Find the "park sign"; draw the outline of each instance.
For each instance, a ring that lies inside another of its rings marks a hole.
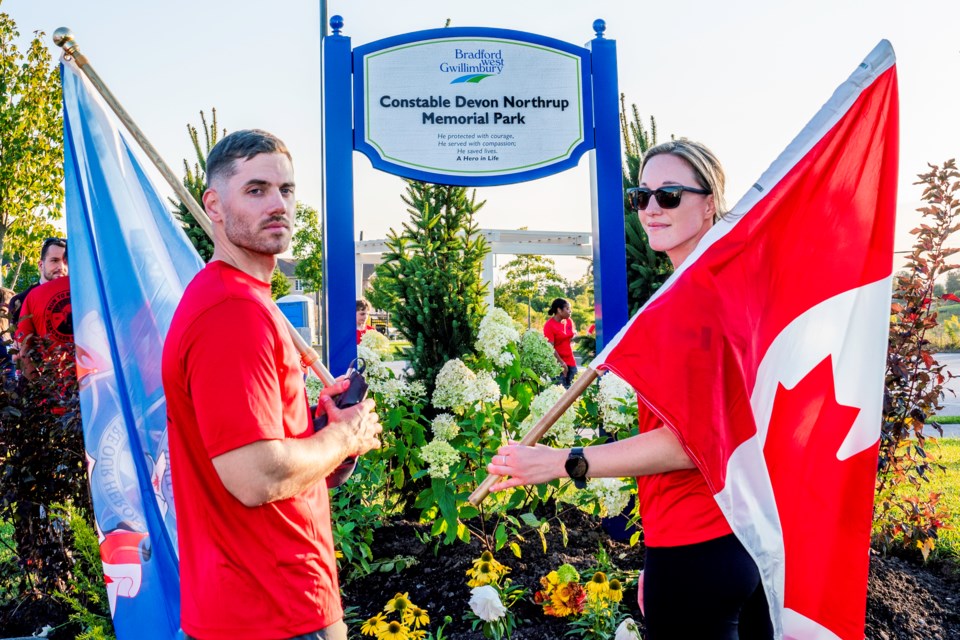
[[[354,102],[355,148],[368,156],[375,167],[405,177],[433,182],[476,186],[515,183],[555,173],[576,165],[583,153],[594,146],[589,50],[539,35],[491,28],[450,28],[403,34],[354,49]]]
[[[442,28],[396,35],[353,48],[350,37],[343,34],[343,17],[331,17],[332,34],[323,37],[321,49],[322,89],[321,93],[324,266],[324,354],[334,375],[344,374],[356,356],[354,304],[361,291],[357,278],[354,220],[354,152],[364,153],[377,170],[412,180],[465,187],[482,187],[527,182],[575,167],[585,155],[590,165],[591,201],[578,216],[591,217],[598,347],[628,321],[618,82],[615,41],[605,38],[606,23],[598,19],[593,22],[594,37],[582,46],[531,33],[487,27]]]

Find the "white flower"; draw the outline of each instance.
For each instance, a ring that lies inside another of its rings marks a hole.
[[[506,612],[506,607],[502,604],[498,591],[490,584],[472,588],[469,605],[476,616],[486,622],[493,622],[503,617]]]
[[[476,348],[494,363],[498,367],[507,367],[513,362],[514,354],[506,350],[509,345],[518,341],[520,337],[516,324],[505,311],[494,306],[480,322]]]
[[[54,630],[54,627],[48,626],[50,625],[46,625],[42,627],[42,628],[39,634],[36,635],[36,637],[46,638],[50,632]]]
[[[530,413],[520,425],[520,436],[526,434],[540,418],[544,416],[556,403],[566,390],[557,384],[545,389],[532,400],[530,409]],[[575,424],[576,414],[575,408],[572,404],[550,429],[547,433],[553,437],[558,445],[567,446],[574,443],[576,434]]]
[[[600,379],[599,390],[597,397],[600,414],[603,420],[605,430],[609,433],[615,433],[623,429],[629,430],[636,422],[635,412],[636,398],[634,389],[621,379],[611,373],[607,373]]]
[[[614,638],[614,640],[642,640],[639,631],[637,623],[631,618],[627,617],[619,626],[616,631]]]
[[[435,386],[432,401],[435,408],[447,408],[454,409],[475,404],[476,400],[475,390],[476,376],[460,359],[454,359],[445,363],[436,377]]]
[[[587,490],[593,494],[600,505],[602,517],[612,516],[622,513],[629,503],[631,493],[628,489],[628,483],[619,478],[597,478],[588,480]]]
[[[388,359],[392,357],[392,347],[388,338],[378,331],[374,330],[364,332],[360,344],[374,352],[383,359]]]
[[[562,369],[555,355],[554,347],[547,340],[541,332],[531,329],[524,333],[520,342],[521,363],[523,367],[531,369],[540,377],[548,380],[560,375]]]
[[[364,375],[368,382],[374,379],[384,379],[393,377],[393,372],[384,364],[382,359],[379,354],[362,344],[357,346],[358,359],[363,361],[365,365]]]
[[[458,435],[461,428],[457,425],[455,417],[450,414],[444,413],[439,415],[432,421],[431,426],[435,439],[439,440],[448,441]]]
[[[369,379],[369,386],[370,392],[379,395],[378,402],[387,407],[396,407],[402,399],[410,397],[410,388],[406,381],[402,379],[389,377],[387,378],[373,377]]]
[[[410,381],[407,386],[408,398],[412,403],[419,403],[426,399],[426,386],[422,381],[416,380],[418,381]]]
[[[478,374],[474,383],[473,396],[477,401],[485,403],[494,403],[500,400],[501,394],[500,388],[490,372],[483,371]]]
[[[459,460],[459,454],[449,443],[443,440],[436,439],[421,448],[421,455],[423,459],[429,466],[428,473],[433,478],[445,478],[449,476],[449,467],[456,464]]]

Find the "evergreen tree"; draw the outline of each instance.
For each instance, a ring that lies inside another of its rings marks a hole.
[[[640,223],[638,215],[628,208],[625,193],[624,208],[626,217],[625,222],[625,231],[627,263],[628,301],[631,314],[637,311],[664,282],[674,270],[666,254],[653,251],[650,247],[646,234]],[[640,165],[646,151],[657,144],[657,132],[655,119],[651,115],[649,131],[642,123],[636,104],[631,105],[631,115],[628,119],[625,101],[625,96],[621,93],[621,131],[624,142],[624,163],[622,168],[624,189],[638,186]]]
[[[218,138],[216,108],[211,108],[211,122],[208,127],[204,112],[199,111],[204,135],[204,145],[201,149],[198,129],[191,124],[187,124],[187,130],[196,155],[196,161],[192,169],[185,158],[183,184],[202,208],[202,196],[206,188],[206,157],[220,137],[226,136],[225,128]],[[170,199],[176,208],[174,214],[183,227],[190,241],[205,262],[210,261],[214,249],[212,241],[182,202]]]
[[[15,22],[8,14],[0,12],[0,139],[0,254],[11,267],[2,282],[10,287],[15,284],[23,263],[39,260],[39,245],[34,248],[35,238],[50,234],[50,221],[62,217],[63,191],[63,134],[59,72],[42,40],[43,32],[37,31],[24,54],[16,47],[15,40],[19,35]]]
[[[295,274],[302,282],[302,290],[307,291],[321,291],[323,279],[323,272],[322,251],[323,239],[317,210],[313,208],[298,202],[296,207],[295,230],[292,239],[292,250],[294,258],[298,260],[295,270]]]
[[[278,266],[274,271],[271,278],[271,297],[275,300],[287,295],[292,291],[291,286],[289,281]]]
[[[390,312],[392,322],[411,342],[409,357],[417,379],[423,380],[431,395],[436,375],[447,360],[473,354],[480,321],[485,311],[485,288],[481,274],[483,259],[490,249],[478,231],[474,215],[485,203],[477,203],[475,191],[468,198],[466,188],[408,181],[406,193],[402,198],[411,216],[399,232],[391,229],[386,240],[388,250],[383,256],[384,262],[379,265],[368,298],[374,306]]]

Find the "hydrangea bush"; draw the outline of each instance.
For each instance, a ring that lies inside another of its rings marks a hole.
[[[368,331],[358,348],[384,426],[383,447],[362,457],[353,478],[334,493],[335,530],[360,542],[353,556],[369,558],[371,536],[357,535],[359,530],[371,532],[393,514],[432,523],[431,534],[446,544],[478,536],[486,548],[497,551],[507,546],[519,554],[514,538],[530,528],[543,535],[548,520],[533,514],[539,505],[572,503],[596,515],[618,514],[629,500],[633,484],[615,479],[590,482],[586,491],[574,491],[566,479],[531,488],[519,488],[491,496],[477,509],[466,500],[486,476],[486,466],[500,445],[521,438],[556,402],[565,390],[551,381],[560,370],[551,345],[535,330],[521,334],[513,320],[502,310],[493,308],[481,322],[475,346],[477,355],[448,360],[439,370],[428,402],[423,385],[391,370],[384,362],[390,353],[389,343],[378,334]],[[635,399],[627,386],[607,375],[561,417],[544,438],[545,443],[561,447],[584,445],[605,440],[609,434],[629,435],[629,420],[636,420]]]

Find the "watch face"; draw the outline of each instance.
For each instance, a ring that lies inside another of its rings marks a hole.
[[[587,461],[581,456],[572,456],[566,461],[565,468],[569,476],[575,479],[582,478],[586,475],[587,469]]]

